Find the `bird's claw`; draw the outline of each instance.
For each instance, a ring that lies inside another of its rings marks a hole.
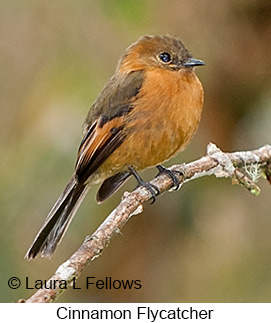
[[[131,173],[136,179],[138,183],[138,187],[141,186],[145,187],[151,195],[152,202],[150,203],[152,204],[156,201],[156,197],[160,194],[160,191],[158,187],[154,185],[149,183],[150,182],[145,182],[139,175],[131,165],[129,168],[129,169]]]
[[[180,171],[176,170],[171,170],[161,165],[158,165],[157,167],[159,171],[158,176],[161,174],[165,174],[170,178],[171,178],[173,183],[172,188],[173,186],[175,190],[178,190],[180,187],[181,183],[179,179],[176,175],[177,174],[182,175],[184,174]]]

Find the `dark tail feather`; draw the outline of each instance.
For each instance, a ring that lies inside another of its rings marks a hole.
[[[130,177],[131,173],[129,172],[125,172],[121,173],[118,173],[105,180],[104,181],[97,192],[96,199],[98,203],[101,203],[108,198],[119,189],[121,185],[123,185],[126,180]]]
[[[25,257],[28,259],[34,259],[38,253],[41,253],[41,256],[50,257],[54,251],[56,247],[60,242],[70,223],[77,210],[84,198],[88,190],[87,186],[76,182],[75,178],[73,176],[63,192],[56,202],[48,215],[44,224],[38,233],[33,243],[29,249]]]

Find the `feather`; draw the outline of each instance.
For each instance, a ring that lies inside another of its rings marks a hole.
[[[63,192],[54,205],[47,217],[44,224],[38,233],[34,241],[28,251],[25,257],[28,259],[33,259],[40,251],[42,256],[50,257],[61,240],[78,208],[83,200],[84,197],[88,190],[87,186],[77,183],[74,176],[73,176]]]
[[[108,198],[118,190],[125,182],[131,175],[131,173],[129,172],[125,172],[121,173],[118,173],[108,178],[103,182],[98,191],[96,197],[97,203],[101,203]]]

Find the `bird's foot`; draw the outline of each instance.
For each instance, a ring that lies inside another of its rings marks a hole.
[[[159,176],[161,174],[165,174],[170,178],[172,179],[174,189],[177,190],[180,188],[181,183],[179,179],[176,175],[177,174],[182,175],[184,174],[180,171],[175,170],[171,170],[161,165],[159,165],[155,167],[157,167],[159,172],[157,176]]]
[[[142,186],[144,187],[150,192],[152,200],[151,204],[152,204],[156,201],[156,197],[160,194],[160,191],[158,187],[154,185],[149,183],[150,182],[145,182],[139,175],[131,165],[129,168],[129,170],[133,176],[134,176],[138,183],[138,186]]]

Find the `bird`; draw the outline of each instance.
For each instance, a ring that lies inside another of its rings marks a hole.
[[[154,201],[159,192],[158,188],[143,180],[138,172],[150,167],[157,167],[159,173],[166,173],[173,181],[173,185],[179,184],[176,174],[161,164],[186,148],[196,131],[200,121],[203,107],[204,93],[202,85],[194,71],[195,67],[205,65],[204,61],[194,58],[177,36],[165,35],[150,35],[141,37],[127,48],[119,59],[115,72],[106,84],[92,105],[86,117],[83,127],[82,139],[79,147],[74,172],[69,182],[55,203],[25,256],[29,260],[35,258],[39,253],[43,257],[50,257],[62,239],[70,223],[91,186],[95,184],[100,184],[96,197],[97,202],[101,203],[118,190],[129,177],[133,175],[140,185],[146,186]]]

